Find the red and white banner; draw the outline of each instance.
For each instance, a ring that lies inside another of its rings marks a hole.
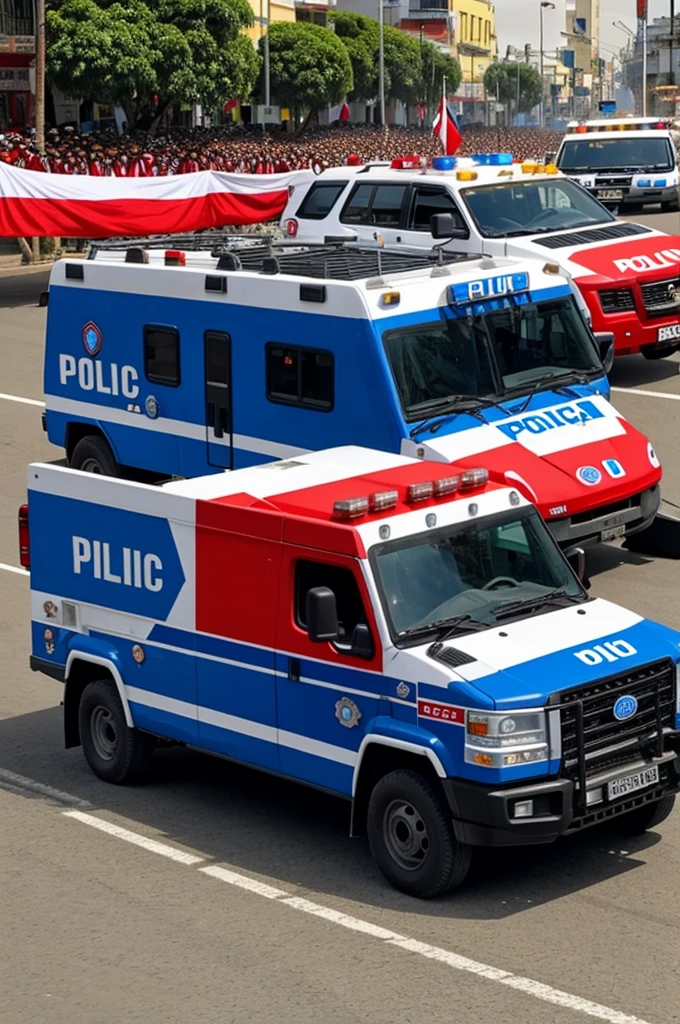
[[[166,177],[134,178],[54,175],[18,169],[0,161],[0,237],[54,236],[84,238],[98,238],[186,232],[232,225],[243,225],[276,219],[286,206],[291,189],[307,185],[315,175],[309,170],[270,175],[234,174],[210,171]]]

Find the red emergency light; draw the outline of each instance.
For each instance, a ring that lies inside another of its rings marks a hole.
[[[421,164],[419,155],[412,156],[406,156],[393,159],[390,165],[391,169],[398,169],[409,170],[420,169]]]
[[[19,507],[18,516],[19,540],[19,547],[20,563],[23,568],[30,569],[30,545],[28,505],[24,504]]]

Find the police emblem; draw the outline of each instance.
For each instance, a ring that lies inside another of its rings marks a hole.
[[[410,692],[410,688],[405,682],[401,681],[396,688],[396,692],[399,698],[405,699],[409,696]]]
[[[361,716],[361,712],[355,703],[347,697],[344,697],[335,704],[335,716],[342,725],[348,728],[356,726]]]
[[[89,356],[94,357],[98,354],[101,349],[103,340],[101,331],[94,322],[90,321],[82,328],[82,340],[84,348]]]
[[[159,414],[159,404],[157,399],[153,395],[149,395],[146,399],[145,404],[145,411],[148,416],[153,419],[157,418]]]

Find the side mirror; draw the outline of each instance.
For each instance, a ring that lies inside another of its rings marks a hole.
[[[370,659],[374,656],[374,646],[370,630],[367,624],[363,623],[358,623],[354,628],[352,635],[350,653],[352,656]]]
[[[465,238],[468,234],[467,230],[463,227],[457,226],[456,221],[453,215],[449,213],[433,214],[430,218],[430,233],[435,240],[458,238]]]
[[[39,294],[38,307],[47,307],[49,298],[49,291],[44,291]]]
[[[614,337],[613,333],[597,332],[595,336],[599,351],[600,357],[602,361],[605,374],[609,374],[612,368],[614,360]]]
[[[567,559],[577,577],[585,589],[590,589],[590,582],[586,576],[586,555],[582,548],[577,547],[572,549],[567,555]]]
[[[307,631],[311,641],[317,643],[333,641],[337,640],[338,634],[337,604],[335,594],[330,588],[321,586],[310,589],[306,596],[306,611]]]

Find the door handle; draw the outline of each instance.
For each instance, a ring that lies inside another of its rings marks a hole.
[[[291,657],[289,660],[288,677],[291,682],[300,682],[300,658]]]

